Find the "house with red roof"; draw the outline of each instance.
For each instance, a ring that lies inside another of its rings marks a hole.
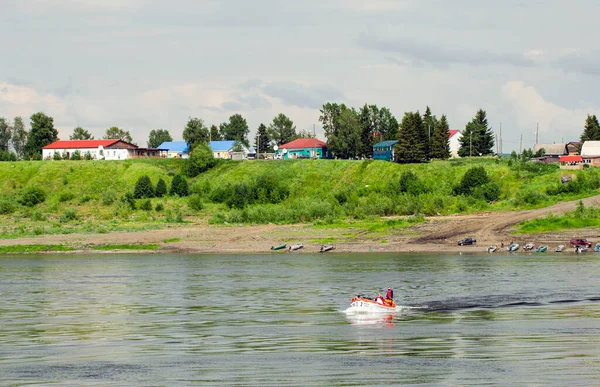
[[[42,156],[44,160],[50,160],[54,159],[54,154],[57,153],[64,159],[69,158],[78,150],[83,159],[88,152],[92,159],[101,160],[99,159],[110,160],[122,160],[131,158],[150,157],[166,157],[167,153],[167,149],[142,148],[119,139],[111,139],[107,140],[59,140],[42,148]]]
[[[458,130],[449,130],[449,145],[450,149],[451,157],[455,158],[459,157],[458,155],[458,151],[460,147],[460,145],[459,140],[462,135],[460,131]]]
[[[326,143],[315,138],[299,138],[288,143],[279,146],[276,152],[277,158],[290,159],[328,158],[327,145]]]

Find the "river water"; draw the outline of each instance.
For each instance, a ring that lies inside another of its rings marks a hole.
[[[592,253],[577,255],[539,255],[285,254],[260,255],[83,255],[0,256],[0,386],[181,386],[212,385],[235,386],[386,386],[395,385],[437,386],[500,385],[563,386],[600,385],[600,256]],[[374,295],[393,285],[397,302],[404,309],[392,315],[356,318],[343,313],[354,294]]]

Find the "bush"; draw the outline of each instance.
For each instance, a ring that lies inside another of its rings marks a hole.
[[[532,205],[536,205],[542,203],[548,199],[547,195],[537,190],[533,190],[529,189],[530,190],[526,190],[517,192],[515,199],[515,205],[519,206],[527,204]]]
[[[134,190],[134,195],[133,193],[134,198],[139,199],[146,198],[150,198],[154,197],[155,191],[149,176],[143,174],[137,181]]]
[[[455,194],[460,195],[470,195],[475,188],[483,185],[487,184],[490,180],[485,169],[481,166],[470,168],[465,174],[458,185],[454,189]]]
[[[134,210],[136,209],[136,204],[134,196],[131,192],[128,192],[122,196],[120,200],[120,202],[127,206],[129,209]]]
[[[167,194],[167,187],[165,181],[161,178],[160,178],[157,184],[155,192],[155,197],[161,198]]]
[[[53,160],[59,161],[63,159],[62,158],[60,154],[61,153],[55,152],[54,152],[53,156]]]
[[[155,209],[156,212],[160,212],[164,210],[164,205],[161,203],[157,203]]]
[[[17,200],[21,204],[28,207],[32,207],[38,205],[36,204],[43,203],[46,199],[46,193],[42,189],[35,187],[29,187],[22,190]]]
[[[0,214],[4,215],[13,213],[15,209],[15,206],[13,202],[8,199],[0,199]]]
[[[79,204],[83,204],[88,202],[92,200],[92,197],[90,195],[84,194],[79,200]]]
[[[501,191],[500,187],[497,183],[493,182],[488,182],[490,183],[485,184],[474,189],[472,195],[477,198],[483,199],[487,202],[493,202],[499,199]]]
[[[92,157],[90,152],[88,151],[87,151],[84,156],[85,160],[92,160]]]
[[[68,202],[75,198],[75,194],[74,194],[71,192],[62,192],[59,196],[59,202],[63,203],[64,202]]]
[[[406,193],[417,196],[417,195],[428,192],[425,185],[418,177],[415,173],[409,170],[402,173],[399,180],[399,192]]]
[[[64,213],[60,218],[60,222],[62,223],[66,223],[72,221],[77,220],[78,218],[76,211],[73,209],[67,209]]]
[[[196,144],[193,151],[189,157],[185,162],[184,171],[187,176],[192,178],[210,169],[216,165],[217,161],[214,157],[213,153],[207,143]]]
[[[152,204],[150,199],[144,199],[140,204],[140,209],[146,211],[151,211],[153,208]]]
[[[180,197],[185,197],[189,195],[189,192],[187,180],[182,176],[180,175],[175,175],[172,181],[170,192],[171,195],[176,195]]]
[[[188,204],[189,208],[195,211],[201,211],[204,207],[202,199],[200,195],[196,194],[189,196],[188,200]]]
[[[82,153],[78,150],[77,150],[73,152],[70,159],[73,160],[80,160],[82,159],[81,154]]]
[[[107,189],[109,190],[104,191],[101,196],[101,201],[102,205],[108,206],[113,204],[117,199],[117,196],[115,191],[111,189]]]

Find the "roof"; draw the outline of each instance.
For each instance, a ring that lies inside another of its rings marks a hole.
[[[582,157],[580,156],[574,155],[570,155],[568,156],[560,156],[559,161],[562,162],[578,162],[582,161]]]
[[[187,142],[183,141],[176,141],[172,142],[164,142],[157,148],[160,149],[166,149],[170,152],[176,152],[186,154],[189,152],[189,145]]]
[[[582,147],[580,152],[582,156],[595,156],[600,155],[600,141],[585,141]]]
[[[209,145],[213,152],[222,151],[227,152],[225,151],[230,151],[235,145],[237,141],[233,140],[225,140],[223,141],[211,141],[210,140]]]
[[[535,144],[533,148],[533,152],[536,153],[541,149],[544,149],[545,153],[545,155],[564,155],[568,154],[566,147],[567,144],[563,143],[559,143],[561,144]]]
[[[397,144],[400,142],[397,140],[386,140],[388,141],[383,141],[374,145],[374,147],[380,148],[381,147],[389,147]]]
[[[279,149],[292,149],[313,148],[320,148],[327,147],[326,143],[315,138],[299,138],[283,145],[279,146]]]
[[[119,139],[111,139],[107,140],[59,140],[52,143],[48,145],[43,147],[42,149],[85,149],[98,148],[99,146],[106,147],[120,141]]]
[[[449,130],[449,136],[450,138],[457,134],[457,133],[460,134],[460,131],[458,130]]]

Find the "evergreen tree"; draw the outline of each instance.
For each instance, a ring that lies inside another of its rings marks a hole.
[[[289,142],[297,138],[296,128],[292,120],[288,118],[285,114],[281,113],[275,117],[272,122],[267,129],[269,137],[274,143],[275,145],[280,146]]]
[[[41,158],[42,148],[58,140],[58,132],[53,125],[53,118],[48,116],[41,112],[31,115],[31,128],[24,151],[27,156],[34,158]]]
[[[161,178],[160,178],[157,184],[155,192],[155,196],[158,198],[160,198],[166,195],[167,193],[167,187],[165,181]]]
[[[272,152],[272,147],[270,139],[268,134],[267,127],[261,123],[258,128],[254,146],[257,153],[261,153]]]
[[[449,127],[446,116],[442,115],[441,119],[437,121],[433,136],[433,139],[431,151],[431,158],[436,159],[445,160],[451,157],[450,148]]]
[[[379,118],[378,122],[379,126],[376,130],[379,132],[380,138],[382,140],[396,140],[398,137],[399,128],[399,124],[396,118],[392,114],[388,108],[382,107],[379,111]]]
[[[138,199],[145,198],[151,198],[155,196],[155,191],[149,176],[144,174],[143,176],[139,177],[136,183],[134,190],[134,198]]]
[[[246,146],[249,146],[249,142],[247,136],[249,132],[249,128],[246,120],[239,114],[235,114],[230,117],[228,123],[224,123],[220,125],[220,130],[224,140],[230,140],[239,141]]]
[[[12,131],[12,144],[14,149],[16,153],[19,158],[24,158],[25,145],[27,144],[28,133],[21,117],[15,117],[14,119]]]
[[[406,112],[400,125],[399,142],[394,148],[396,160],[401,163],[407,163],[422,162],[426,160],[425,147],[425,138],[423,138],[423,125],[420,113],[418,112]]]
[[[423,126],[424,136],[426,140],[424,138],[425,150],[427,159],[432,158],[432,150],[434,134],[435,129],[437,125],[437,120],[436,116],[432,114],[429,106],[427,106],[425,114],[423,116]]]
[[[183,138],[192,150],[197,144],[204,143],[208,143],[210,134],[209,131],[204,124],[203,120],[199,118],[189,118],[189,119],[183,132]]]
[[[220,141],[223,139],[218,127],[216,125],[212,125],[210,129],[210,140],[213,141]]]
[[[472,121],[467,124],[459,141],[460,145],[459,152],[458,151],[460,157],[493,155],[494,137],[491,127],[489,129],[485,110],[479,109]]]
[[[366,157],[372,157],[373,153],[373,145],[382,139],[381,133],[379,130],[379,126],[380,111],[376,105],[369,105],[365,104],[360,110],[359,114],[361,126],[359,156]]]
[[[72,140],[90,140],[94,139],[90,132],[80,127],[76,127],[73,132],[73,134],[69,137],[71,141]]]
[[[586,120],[583,133],[580,138],[582,142],[587,141],[600,141],[600,125],[596,116],[588,114]]]
[[[7,119],[5,118],[0,118],[0,150],[7,151],[8,151],[9,142],[11,138],[12,134],[12,131]]]

